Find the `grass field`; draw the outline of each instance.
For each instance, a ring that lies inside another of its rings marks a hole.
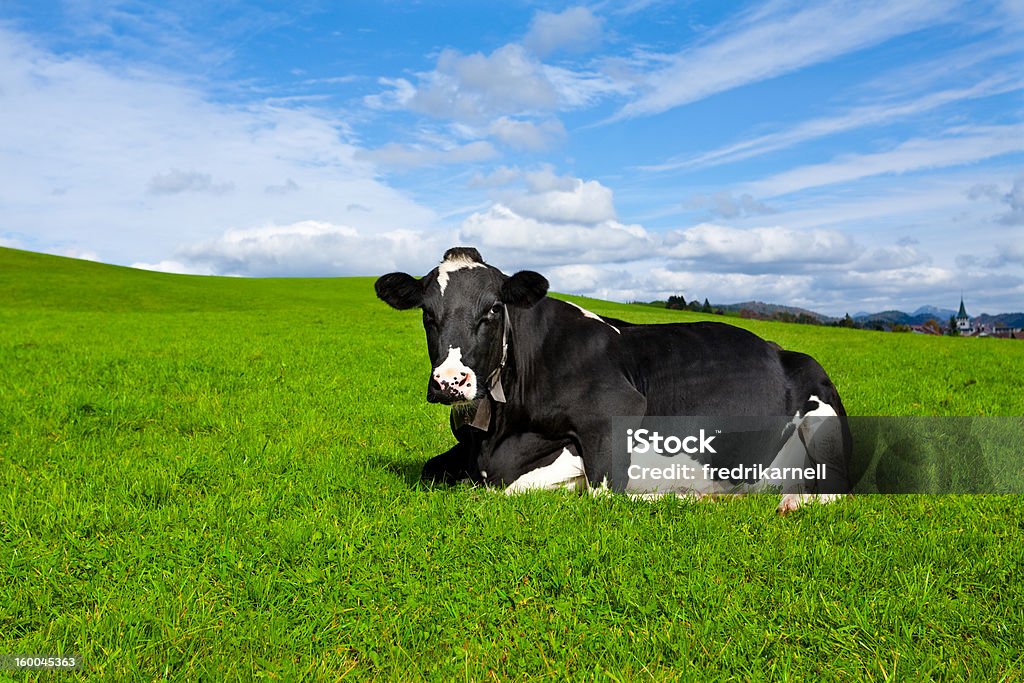
[[[1023,680],[1024,660],[1024,501],[1014,496],[865,496],[776,518],[774,495],[712,503],[665,500],[654,503],[553,493],[508,497],[465,487],[427,490],[416,483],[422,462],[451,445],[446,409],[424,403],[427,362],[418,315],[395,312],[373,298],[371,279],[251,280],[163,275],[0,248],[0,654],[81,653],[85,678],[104,680],[566,680]],[[835,380],[851,415],[1024,415],[1024,344],[995,340],[936,338],[731,320],[785,346],[816,355]],[[596,312],[643,322],[703,319],[698,315],[577,299]]]

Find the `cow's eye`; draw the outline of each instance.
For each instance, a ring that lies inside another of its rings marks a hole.
[[[479,320],[478,325],[479,328],[483,328],[484,326],[494,322],[499,318],[503,310],[503,306],[499,301],[491,306],[483,317]]]

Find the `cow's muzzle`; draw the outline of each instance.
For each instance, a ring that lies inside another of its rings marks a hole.
[[[427,398],[428,402],[434,403],[451,404],[458,402],[471,400],[475,396],[466,394],[464,379],[454,383],[446,381],[439,381],[432,378],[428,387]]]
[[[470,401],[476,398],[477,388],[476,376],[472,369],[461,363],[461,353],[459,349],[450,347],[448,356],[445,361],[434,369],[428,388],[427,401],[448,404],[465,401]]]

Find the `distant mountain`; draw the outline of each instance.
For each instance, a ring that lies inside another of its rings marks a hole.
[[[824,322],[831,322],[838,319],[811,310],[798,307],[774,304],[757,301],[748,301],[739,303],[724,305],[717,305],[713,308],[731,311],[739,311],[746,310],[751,311],[761,316],[770,317],[779,313],[787,313],[795,316],[804,315],[812,317]]]
[[[897,310],[889,310],[870,314],[862,313],[853,316],[855,321],[863,325],[880,324],[889,326],[898,324],[907,325],[921,325],[933,319],[945,327],[951,317],[955,317],[957,311],[930,306],[922,306],[910,314]],[[990,325],[996,322],[1012,327],[1024,327],[1024,313],[1002,313],[996,315],[982,314],[972,318],[975,324]]]
[[[990,325],[994,323],[999,323],[1012,328],[1024,328],[1024,312],[1017,312],[1013,313],[1006,313],[994,315],[982,314],[974,318],[975,324]]]
[[[861,326],[889,329],[896,325],[921,325],[934,319],[944,327],[948,325],[950,318],[956,316],[957,311],[929,305],[919,306],[912,314],[893,309],[872,313],[861,311],[851,316]],[[754,301],[747,301],[726,305],[713,305],[713,309],[734,312],[745,310],[753,312],[759,317],[768,318],[784,313],[794,316],[803,315],[813,317],[825,324],[837,322],[842,318],[825,315],[805,308]],[[1024,312],[992,314],[983,313],[972,318],[976,325],[991,325],[996,322],[1014,328],[1024,328]],[[664,305],[662,301],[657,304]]]
[[[949,317],[955,317],[958,311],[950,309],[945,309],[928,305],[918,307],[911,315],[912,317],[927,316],[935,319],[948,321]]]

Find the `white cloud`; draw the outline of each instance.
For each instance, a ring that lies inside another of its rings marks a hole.
[[[651,290],[657,292],[657,298],[664,298],[671,294],[683,294],[688,300],[697,297],[701,299],[708,298],[713,304],[721,304],[752,300],[793,302],[798,299],[800,291],[807,291],[813,281],[812,277],[805,275],[752,274],[744,273],[713,273],[697,271],[671,269],[660,267],[650,269],[644,281]]]
[[[698,267],[711,270],[726,268],[735,269],[740,266],[770,266],[788,269],[826,264],[846,264],[856,258],[861,249],[847,235],[835,230],[818,230],[796,231],[781,227],[767,227],[744,229],[706,223],[684,230],[671,232],[666,235],[664,256],[696,263]]]
[[[881,43],[891,38],[949,19],[953,3],[941,0],[911,0],[895,3],[884,0],[851,3],[835,1],[812,4],[776,2],[758,8],[740,20],[738,24],[715,33],[707,41],[673,55],[670,65],[646,76],[644,84],[645,93],[622,108],[615,118],[619,119],[659,113],[736,87],[771,78]]]
[[[522,113],[530,111],[548,111],[557,108],[559,100],[558,91],[545,73],[542,65],[517,44],[508,44],[487,55],[480,53],[464,55],[455,50],[445,49],[439,56],[435,70],[421,76],[421,83],[404,102],[409,108],[432,116],[476,123],[486,122],[497,116]]]
[[[497,152],[491,144],[485,141],[477,141],[443,149],[431,148],[415,145],[406,145],[395,143],[390,143],[374,150],[362,150],[356,153],[355,158],[381,165],[402,168],[410,168],[448,164],[458,164],[478,162],[488,160],[497,156]]]
[[[543,11],[537,12],[530,24],[529,30],[523,41],[524,46],[542,57],[560,50],[575,52],[589,51],[598,47],[602,37],[602,20],[585,7],[578,6],[569,8],[559,13],[554,13]]]
[[[530,172],[507,171],[501,178],[509,182],[522,179],[527,187],[514,192],[506,191],[499,194],[501,198],[484,211],[477,211],[463,221],[460,231],[461,241],[500,251],[513,262],[525,265],[532,263],[577,265],[602,261],[609,262],[645,258],[656,248],[659,240],[639,225],[622,224],[617,219],[611,190],[598,182],[557,175],[549,167]]]
[[[901,244],[883,246],[862,252],[852,260],[847,266],[848,270],[864,273],[898,270],[925,266],[930,263],[931,257],[920,250],[916,245],[905,242]]]
[[[672,159],[660,164],[641,166],[641,170],[656,171],[709,167],[741,161],[788,148],[817,139],[866,127],[885,124],[936,109],[949,104],[1019,90],[1024,86],[1024,81],[1014,75],[1002,75],[986,79],[969,87],[948,89],[930,93],[913,99],[854,107],[838,115],[807,120],[787,129],[747,139],[696,155]]]
[[[744,189],[756,196],[777,196],[812,188],[853,181],[884,174],[897,174],[962,165],[1024,150],[1024,124],[1014,124],[955,130],[945,137],[932,139],[917,138],[905,141],[889,151],[864,154],[847,154],[829,162],[798,167],[749,184]]]
[[[729,219],[753,215],[762,215],[775,213],[775,209],[762,202],[755,200],[750,194],[742,194],[738,196],[726,189],[710,195],[706,194],[697,194],[686,204],[687,208],[707,209],[724,218]]]
[[[825,275],[819,275],[817,281],[831,290],[841,291],[847,296],[855,296],[859,290],[868,290],[893,294],[910,291],[933,292],[939,289],[954,287],[961,278],[959,274],[947,268],[926,265],[921,266],[874,271],[839,270]]]
[[[130,267],[138,269],[159,272],[177,274],[208,275],[212,275],[216,274],[211,268],[198,268],[186,265],[180,261],[167,259],[155,263],[137,262],[130,264]]]
[[[549,169],[526,174],[529,192],[507,196],[504,203],[521,216],[543,222],[560,223],[573,223],[589,225],[616,220],[612,191],[597,181],[588,181],[566,176],[557,176]]]
[[[510,185],[516,182],[522,178],[522,172],[518,167],[500,166],[489,173],[485,174],[478,172],[474,174],[470,181],[470,187],[493,188]]]
[[[465,54],[451,48],[441,51],[433,70],[419,74],[415,84],[406,79],[381,79],[379,83],[391,89],[365,98],[364,103],[371,108],[386,109],[407,109],[438,118],[485,127],[501,117],[513,117],[520,120],[588,106],[604,96],[627,92],[629,86],[598,72],[579,71],[545,64],[517,43],[509,43],[488,54],[479,53]]]
[[[1009,207],[1009,212],[1001,212],[996,218],[997,223],[1007,226],[1015,226],[1024,225],[1024,174],[1016,178],[1009,190],[1005,192],[995,183],[979,183],[970,188],[967,195],[971,200],[985,199]]]
[[[275,195],[285,195],[293,192],[297,192],[301,189],[297,183],[289,177],[283,184],[269,185],[264,188],[264,193]]]
[[[363,97],[364,104],[372,109],[389,110],[407,108],[417,93],[416,87],[409,81],[403,78],[381,78],[377,81],[379,85],[391,88],[380,93]]]
[[[297,223],[227,231],[221,236],[178,250],[176,261],[155,264],[167,268],[181,268],[181,272],[211,272],[220,274],[259,277],[292,276],[327,277],[353,275],[370,275],[398,269],[426,273],[449,245],[450,237],[442,233],[426,233],[409,230],[397,230],[379,233],[365,233],[349,226],[317,221],[303,221]]]
[[[489,134],[502,143],[515,149],[535,151],[546,149],[565,137],[566,133],[564,126],[556,119],[548,119],[538,123],[506,117],[501,117],[490,124],[488,128]]]
[[[657,240],[639,225],[626,225],[614,220],[587,223],[563,222],[551,222],[524,215],[505,205],[496,203],[484,211],[474,213],[463,221],[460,231],[460,239],[465,243],[477,245],[482,249],[500,250],[508,260],[521,264],[556,264],[630,260],[647,256],[656,244]]]
[[[153,195],[171,195],[189,192],[207,193],[216,195],[228,193],[234,189],[234,185],[229,182],[216,183],[211,175],[193,171],[186,172],[174,169],[169,172],[155,175],[149,180],[148,191]]]
[[[245,105],[220,103],[199,87],[178,81],[165,72],[111,68],[91,59],[48,52],[18,33],[0,27],[0,169],[6,181],[0,186],[0,234],[32,234],[31,248],[46,251],[62,248],[89,249],[110,263],[157,262],[168,259],[179,245],[197,243],[230,229],[274,221],[285,225],[314,217],[332,223],[349,225],[368,235],[415,226],[437,226],[437,215],[375,178],[373,165],[360,160],[346,125],[330,113],[310,108],[292,109],[255,103]],[[265,191],[286,178],[303,191],[279,193]]]

